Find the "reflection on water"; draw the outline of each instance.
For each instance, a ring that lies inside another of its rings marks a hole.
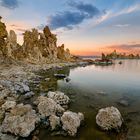
[[[65,92],[70,98],[72,102],[70,105],[70,110],[78,112],[79,111],[84,113],[85,117],[85,125],[80,128],[78,135],[76,138],[63,137],[59,136],[51,136],[44,131],[41,132],[40,137],[41,140],[49,139],[50,140],[67,140],[71,139],[84,140],[88,140],[92,139],[99,140],[121,140],[125,137],[128,137],[128,139],[132,139],[139,140],[140,138],[140,99],[140,60],[123,60],[121,65],[117,63],[120,61],[116,61],[114,65],[110,66],[96,66],[92,65],[85,67],[80,67],[71,69],[69,75],[69,70],[66,70],[71,80],[68,84],[65,80],[55,80],[56,85],[56,89]],[[95,121],[95,117],[98,111],[98,109],[112,105],[118,108],[122,114],[126,124],[128,128],[127,134],[121,133],[122,134],[109,133],[101,131],[96,125]],[[123,106],[117,103],[121,100],[124,100],[128,102],[128,106]],[[106,93],[104,95],[99,93]],[[66,71],[64,70],[59,73]],[[53,71],[52,74],[53,76]]]

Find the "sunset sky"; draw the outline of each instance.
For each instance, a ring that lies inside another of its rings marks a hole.
[[[3,18],[3,22],[6,22],[8,32],[10,29],[15,30],[18,36],[18,42],[22,45],[22,34],[25,30],[29,30],[32,28],[36,28],[41,31],[45,25],[48,25],[51,29],[53,33],[57,34],[58,40],[58,45],[65,44],[66,48],[69,48],[73,54],[82,55],[98,55],[104,52],[109,52],[115,49],[119,52],[134,53],[140,53],[140,0],[0,0],[0,14]]]

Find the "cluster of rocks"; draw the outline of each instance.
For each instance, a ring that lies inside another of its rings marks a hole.
[[[30,89],[28,85],[29,83],[26,81],[21,81],[23,82],[12,80],[0,80],[0,84],[5,87],[11,91],[11,93],[18,94],[18,93],[23,94],[25,94],[25,96],[31,94],[33,94]]]
[[[28,62],[37,64],[38,63],[47,63],[67,61],[74,61],[76,57],[72,56],[70,53],[69,49],[67,49],[65,51],[64,44],[60,45],[62,46],[57,46],[57,38],[55,34],[51,33],[51,32],[48,26],[47,26],[43,29],[43,33],[38,32],[38,30],[37,29],[33,29],[30,31],[25,31],[23,34],[23,45],[19,45],[17,42],[17,36],[13,30],[10,31],[8,35],[5,24],[0,21],[0,55],[12,58],[16,60],[20,60]]]
[[[53,92],[48,92],[47,96],[39,96],[34,103],[35,107],[36,106],[33,110],[33,107],[29,104],[17,103],[17,98],[12,92],[12,95],[9,89],[6,93],[6,90],[2,84],[0,87],[1,91],[0,98],[0,120],[1,124],[0,129],[0,133],[1,137],[5,137],[5,135],[10,137],[9,133],[18,137],[28,137],[36,128],[39,124],[45,121],[49,122],[49,125],[51,129],[51,131],[65,131],[68,135],[73,136],[75,136],[79,127],[80,127],[81,123],[84,119],[84,115],[81,113],[77,113],[63,109],[63,105],[68,105],[70,101],[69,97],[67,96],[63,93],[59,91]]]
[[[38,101],[37,106],[39,114],[40,112],[41,118],[44,118],[49,117],[49,119],[50,125],[52,130],[56,130],[59,126],[59,131],[62,130],[66,131],[70,136],[75,136],[77,132],[77,129],[80,127],[81,123],[84,119],[84,115],[81,113],[77,113],[70,111],[64,109],[66,108],[63,108],[63,105],[68,105],[70,101],[69,97],[67,96],[63,93],[59,91],[55,92],[48,92],[48,97],[46,97],[42,96],[38,97]]]

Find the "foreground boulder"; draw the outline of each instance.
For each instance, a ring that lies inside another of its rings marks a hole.
[[[41,95],[38,99],[39,103],[38,104],[38,110],[42,117],[46,117],[57,114],[58,113],[63,113],[64,111],[64,109],[52,99],[42,96]]]
[[[68,104],[70,100],[68,96],[67,96],[63,93],[59,91],[55,91],[57,92],[48,92],[48,97],[52,99],[56,102],[61,105],[67,105]]]
[[[100,109],[96,117],[96,121],[97,125],[101,127],[101,129],[105,130],[109,130],[113,129],[117,130],[122,126],[123,120],[121,114],[117,108],[113,107],[109,107],[101,109]]]
[[[76,113],[69,111],[66,112],[65,111],[62,117],[61,116],[61,121],[63,126],[61,127],[66,131],[67,131],[70,136],[75,136],[77,132],[77,130],[80,126],[82,120],[84,120],[84,115],[81,113]]]
[[[2,132],[7,133],[9,132],[15,135],[18,135],[22,137],[28,137],[30,134],[35,128],[35,126],[40,120],[36,114],[35,109],[34,111],[30,105],[28,105],[19,104],[16,106],[9,112],[11,113],[7,113],[4,120],[2,124]]]

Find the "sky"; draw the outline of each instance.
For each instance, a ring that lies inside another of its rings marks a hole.
[[[3,18],[3,22],[5,22],[8,31],[13,29],[17,34],[19,43],[22,44],[23,40],[22,33],[26,30],[30,30],[33,28],[37,28],[41,32],[44,27],[48,25],[53,33],[57,34],[58,41],[58,45],[64,43],[66,48],[69,48],[72,54],[79,55],[99,55],[103,52],[108,53],[115,49],[119,52],[124,53],[140,53],[140,0],[0,0],[0,14]]]

